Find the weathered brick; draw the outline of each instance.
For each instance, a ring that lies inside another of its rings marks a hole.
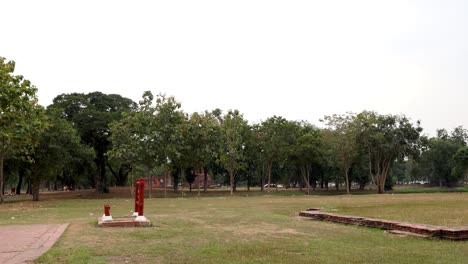
[[[299,213],[300,216],[311,218],[317,220],[327,221],[339,223],[363,226],[388,230],[395,230],[417,234],[427,237],[436,237],[453,240],[468,240],[468,226],[460,227],[448,227],[418,224],[414,223],[377,219],[345,215],[341,215],[330,213],[320,212],[318,209],[312,208]]]

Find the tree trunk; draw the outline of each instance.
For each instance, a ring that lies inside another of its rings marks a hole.
[[[198,188],[197,197],[200,197],[201,188],[200,179],[199,175],[196,177],[198,178],[197,183],[198,181]]]
[[[25,171],[24,169],[20,169],[19,172],[19,178],[18,183],[16,189],[16,194],[19,195],[21,194],[21,190],[23,181],[23,176],[24,178]]]
[[[303,167],[301,165],[300,167],[300,172],[301,174],[299,184],[299,191],[302,192],[303,186],[305,182],[305,179],[303,171]]]
[[[99,151],[97,154],[96,164],[97,166],[96,185],[96,192],[99,193],[103,193],[108,192],[108,190],[106,184],[106,160],[103,152]]]
[[[361,181],[360,183],[359,190],[364,190],[366,183]]]
[[[2,203],[4,202],[3,193],[4,177],[3,171],[4,167],[4,157],[2,156],[0,156],[0,203]]]
[[[265,191],[264,190],[264,176],[263,171],[261,177],[260,182],[261,192]]]
[[[33,180],[32,183],[32,189],[31,187],[32,192],[32,196],[33,196],[32,200],[35,201],[39,201],[39,195],[40,185],[40,181],[38,180]]]
[[[381,175],[378,175],[377,178],[377,184],[378,192],[379,194],[383,194],[384,192],[384,185],[385,181],[382,181],[382,179]]]
[[[110,171],[113,176],[114,176],[116,183],[117,186],[121,186],[119,184],[119,175],[117,175],[117,174],[110,165],[108,161],[106,159],[106,164]]]
[[[39,201],[39,193],[41,181],[40,179],[39,170],[33,166],[32,171],[31,178],[31,182],[32,200],[35,201]]]
[[[94,180],[95,184],[95,187],[96,193],[102,193],[100,192],[101,188],[100,173],[99,163],[97,162],[96,161],[97,169]]]
[[[234,176],[232,171],[229,172],[230,180],[230,194],[232,197],[234,190]]]
[[[208,176],[208,170],[205,166],[203,169],[204,175],[204,190],[205,194],[207,192]]]
[[[317,187],[317,181],[316,180],[312,180],[311,187],[312,185],[312,190],[315,191]]]
[[[31,181],[31,179],[28,179],[27,186],[26,194],[27,193],[28,194],[32,194]]]
[[[268,182],[267,192],[269,193],[270,191],[271,179],[272,165],[272,161],[269,161],[267,166]]]
[[[146,167],[146,171],[147,177],[149,174],[149,188],[150,186],[149,191],[149,198],[152,198],[153,181],[153,177],[151,173],[150,172],[149,167]]]
[[[309,185],[308,178],[306,170],[306,166],[304,165],[305,166],[301,166],[301,172],[303,180],[303,181],[305,184],[307,191],[308,195],[309,193]],[[299,189],[302,190],[302,189],[303,188]]]
[[[251,172],[249,172],[249,175],[247,177],[247,191],[250,192],[250,188],[251,176]]]
[[[177,172],[173,173],[173,189],[174,193],[177,193],[178,192],[179,176]]]
[[[348,166],[345,165],[344,167],[345,173],[345,185],[347,194],[350,194],[350,189],[349,174],[348,175],[349,170]]]
[[[168,197],[167,196],[167,177],[168,179],[167,175],[168,173],[167,171],[164,175],[164,184],[163,182],[164,186],[164,198]]]

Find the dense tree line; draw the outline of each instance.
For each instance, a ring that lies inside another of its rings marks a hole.
[[[305,122],[291,121],[279,116],[273,116],[258,124],[250,124],[238,110],[223,111],[218,109],[201,113],[185,113],[175,98],[145,92],[138,103],[119,95],[96,92],[87,94],[77,93],[58,95],[46,109],[37,104],[36,87],[20,75],[14,75],[15,63],[0,57],[0,188],[2,201],[6,183],[16,186],[15,192],[19,194],[24,187],[38,200],[40,187],[46,185],[52,190],[65,186],[76,188],[95,188],[97,192],[108,192],[111,185],[124,186],[128,184],[130,174],[148,177],[158,176],[171,177],[175,192],[181,180],[193,184],[195,172],[204,174],[203,191],[207,191],[207,175],[229,185],[232,195],[238,185],[266,187],[269,193],[272,184],[281,183],[289,187],[306,188],[308,193],[317,188],[327,189],[331,185],[338,189],[342,185],[349,194],[353,185],[362,189],[367,185],[375,186],[378,193],[382,193],[396,182],[425,182],[441,186],[454,187],[466,181],[468,162],[468,132],[460,126],[451,132],[441,129],[434,138],[423,135],[419,122],[413,123],[403,115],[384,115],[371,111],[327,116],[322,119],[324,129]]]

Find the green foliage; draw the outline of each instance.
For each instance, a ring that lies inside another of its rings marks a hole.
[[[221,132],[222,137],[218,152],[218,158],[219,162],[226,170],[230,178],[231,194],[232,196],[234,189],[234,182],[237,175],[240,170],[245,169],[247,165],[245,161],[245,151],[246,133],[249,128],[247,122],[237,110],[230,111],[225,115],[223,117],[221,123]]]
[[[463,168],[458,165],[461,165],[458,161],[462,160],[463,150],[457,158],[455,158],[457,151],[461,150],[466,145],[465,138],[466,131],[462,128],[458,127],[450,134],[445,130],[438,130],[437,137],[427,139],[425,149],[422,154],[419,165],[420,166],[419,173],[426,178],[433,184],[435,185],[451,187],[457,185],[460,180],[464,178]]]
[[[341,166],[344,173],[347,193],[350,194],[350,186],[349,171],[352,165],[357,159],[358,150],[357,137],[358,127],[356,127],[355,117],[353,114],[343,115],[334,115],[324,117],[325,124],[329,127],[325,139],[328,141],[332,151],[337,159],[341,161]]]
[[[4,58],[0,56],[0,202],[3,202],[3,163],[5,159],[13,155],[21,153],[29,153],[31,148],[35,142],[35,135],[44,125],[38,117],[38,112],[42,111],[41,107],[37,105],[37,99],[36,95],[37,89],[27,80],[20,75],[14,75],[15,65],[15,61],[8,61]]]
[[[414,156],[418,155],[421,143],[419,134],[423,131],[418,120],[415,127],[405,116],[391,115],[381,115],[374,112],[369,112],[365,111],[357,115],[357,124],[359,128],[358,135],[358,142],[364,146],[369,156],[369,170],[378,188],[378,193],[383,193],[387,175],[392,163],[397,159],[402,160],[406,157]]]
[[[460,179],[464,179],[465,182],[468,181],[468,146],[467,148],[466,146],[461,148],[457,151],[453,157],[454,165],[455,165],[453,169],[452,170],[452,174],[455,178]]]
[[[289,161],[293,163],[298,169],[301,173],[303,181],[305,182],[309,193],[310,192],[311,172],[315,164],[323,163],[322,134],[319,129],[309,124],[305,123],[298,127],[296,131],[300,132],[294,143],[291,147],[289,155]]]
[[[63,118],[72,123],[78,131],[82,141],[93,148],[95,152],[95,163],[97,171],[94,181],[94,185],[97,192],[108,192],[106,173],[107,159],[107,153],[111,145],[110,139],[111,133],[109,126],[110,123],[121,119],[123,113],[131,111],[135,109],[135,103],[131,100],[118,95],[112,94],[108,95],[100,92],[95,92],[87,94],[77,93],[59,95],[54,99],[53,103],[49,108],[59,117]]]
[[[186,121],[183,113],[180,109],[180,103],[176,102],[174,97],[167,97],[164,95],[158,95],[155,99],[151,92],[146,91],[143,96],[136,111],[124,114],[124,118],[111,124],[111,138],[114,148],[109,155],[130,164],[143,166],[148,174],[154,167],[165,167],[166,174],[171,168],[173,164],[181,161],[182,152],[185,145],[183,134],[184,125]]]
[[[266,165],[268,180],[268,192],[270,189],[273,163],[285,161],[294,149],[294,146],[300,134],[300,127],[297,122],[289,121],[282,117],[274,116],[261,123],[261,126],[259,130],[261,146],[261,152]]]
[[[33,200],[37,201],[39,198],[39,188],[40,184],[44,179],[56,177],[61,174],[66,170],[74,170],[82,160],[88,160],[92,155],[92,149],[80,143],[80,138],[75,128],[68,122],[53,115],[49,114],[48,116],[42,115],[43,122],[47,123],[47,127],[37,135],[37,143],[34,147],[31,154],[31,158],[33,162],[31,168],[32,172],[31,176],[31,180],[33,191]],[[73,174],[79,175],[76,170]]]

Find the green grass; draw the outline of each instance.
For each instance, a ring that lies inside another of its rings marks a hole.
[[[392,192],[393,193],[437,193],[458,192],[468,192],[468,187],[457,187],[453,188],[441,187],[418,187],[400,188],[396,187]]]
[[[134,205],[132,199],[113,199],[99,200],[83,199],[51,200],[35,203],[25,201],[0,205],[0,225],[43,223],[72,223],[52,249],[36,261],[36,263],[334,263],[465,263],[468,258],[468,242],[457,242],[407,237],[403,238],[387,234],[381,230],[314,221],[298,217],[297,212],[312,207],[317,207],[330,212],[449,226],[468,225],[468,193],[399,194],[369,195],[307,196],[287,193],[286,197],[281,195],[221,197],[145,199],[145,215],[153,221],[153,228],[96,228],[97,217],[102,214],[103,204],[110,204],[112,216],[127,216]]]

